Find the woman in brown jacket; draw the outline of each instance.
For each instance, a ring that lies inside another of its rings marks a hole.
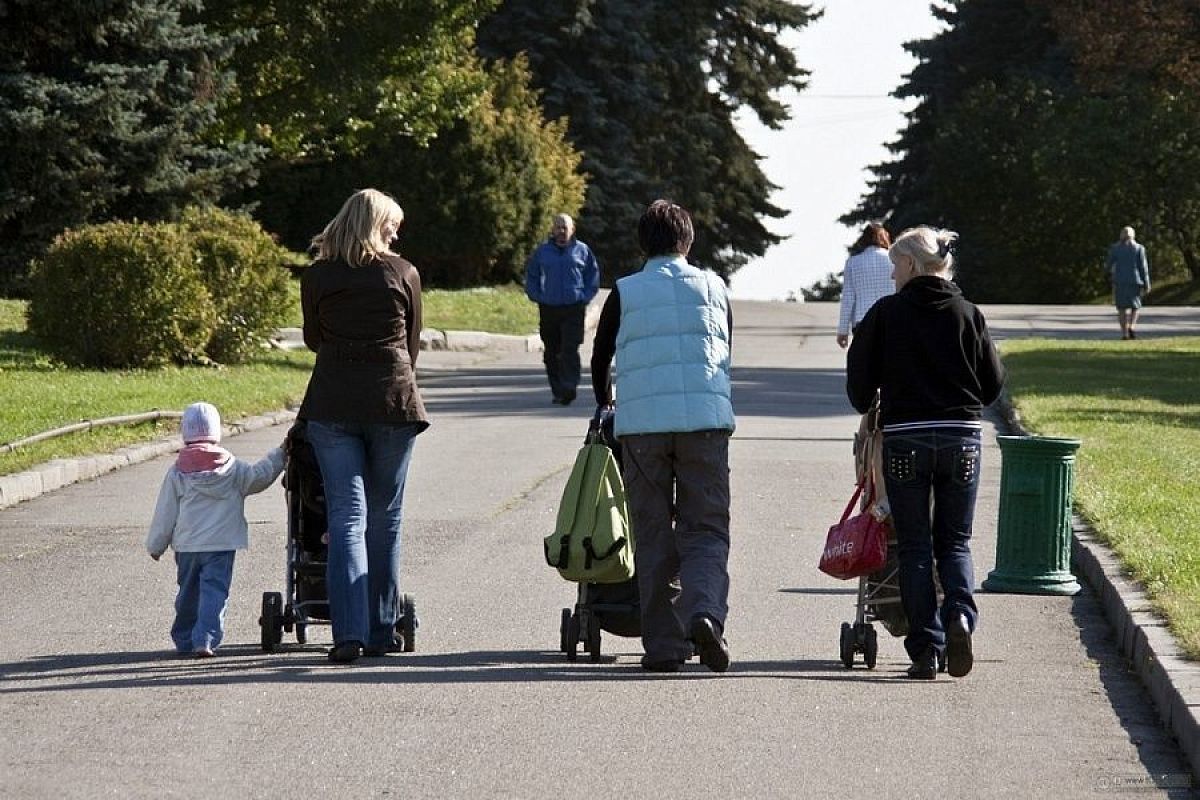
[[[390,196],[369,188],[355,193],[312,244],[317,259],[305,271],[301,281],[304,341],[318,355],[299,415],[304,420],[324,481],[329,537],[327,583],[334,644],[329,660],[348,664],[362,655],[382,655],[392,647],[398,613],[402,506],[405,482],[415,436],[429,425],[415,376],[421,329],[421,281],[415,267],[389,249],[403,220],[403,210]]]

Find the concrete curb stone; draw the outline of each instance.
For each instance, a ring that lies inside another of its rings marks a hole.
[[[49,461],[22,472],[0,476],[0,508],[6,508],[81,481],[90,480],[117,469],[149,460],[179,450],[183,444],[176,435],[150,442],[131,445],[107,454]],[[227,435],[234,436],[243,432],[292,421],[295,417],[295,411],[285,410],[263,414],[226,424]]]
[[[1187,660],[1161,616],[1156,613],[1142,586],[1125,574],[1119,559],[1100,539],[1088,522],[1073,514],[1072,521],[1072,557],[1076,573],[1083,577],[1098,595],[1105,614],[1113,628],[1120,652],[1127,658],[1152,697],[1164,725],[1176,738],[1194,773],[1200,776],[1200,664]],[[1005,424],[1015,435],[1029,435],[1006,392],[998,405]]]

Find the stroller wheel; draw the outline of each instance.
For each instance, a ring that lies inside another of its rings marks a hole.
[[[863,642],[864,662],[868,669],[873,669],[876,667],[878,651],[878,643],[876,631],[873,626],[865,624],[863,634]]]
[[[570,608],[564,608],[561,613],[560,630],[560,652],[565,653],[569,651],[569,631],[572,612]]]
[[[853,668],[856,640],[855,632],[853,627],[850,623],[843,622],[840,629],[839,651],[841,662],[848,669]]]
[[[574,662],[577,660],[577,656],[580,633],[580,621],[578,613],[572,613],[568,622],[566,642],[566,654],[569,661]]]
[[[261,639],[261,645],[264,652],[270,653],[275,652],[282,639],[283,625],[283,604],[281,594],[276,592],[264,592],[262,600],[262,612],[260,617]]]
[[[419,625],[415,606],[415,598],[412,594],[406,593],[401,596],[402,604],[402,614],[397,623],[397,628],[402,640],[402,651],[408,653],[415,652],[416,636],[416,631]]]
[[[593,613],[588,615],[587,648],[591,662],[599,662],[601,658],[601,630],[599,621],[595,614]]]

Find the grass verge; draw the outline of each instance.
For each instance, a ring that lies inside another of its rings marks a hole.
[[[40,350],[25,325],[25,302],[0,299],[0,445],[78,421],[158,409],[179,410],[200,398],[215,403],[227,420],[294,405],[303,395],[314,357],[308,352],[266,351],[249,364],[221,368],[187,367],[152,370],[110,371],[66,368]],[[478,330],[496,333],[527,334],[537,331],[537,310],[518,287],[456,291],[431,289],[424,294],[426,327],[453,330]],[[174,433],[173,422],[135,426],[103,428],[37,443],[0,455],[0,475],[17,472],[51,459],[94,454]],[[300,325],[297,281],[292,281],[292,325]]]
[[[1039,434],[1077,438],[1083,442],[1078,454],[1075,505],[1141,583],[1191,659],[1200,659],[1200,472],[1200,337],[1184,337],[1130,341],[1011,340],[1004,343],[1004,360],[1009,371],[1009,390],[1027,428]]]
[[[487,287],[462,290],[425,289],[422,294],[425,327],[440,330],[470,330],[502,334],[525,335],[535,333],[538,328],[538,307],[527,299],[522,288],[511,286]],[[298,328],[302,323],[299,299],[299,281],[294,279],[291,283],[291,313],[287,325]]]

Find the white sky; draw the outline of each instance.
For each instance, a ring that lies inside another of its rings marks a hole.
[[[802,66],[812,72],[807,90],[781,95],[792,111],[792,119],[776,132],[765,128],[752,116],[739,118],[739,127],[751,148],[766,158],[761,164],[769,180],[782,187],[771,196],[772,203],[791,212],[785,219],[768,221],[772,231],[790,237],[734,274],[731,295],[743,299],[777,299],[841,270],[857,231],[838,224],[837,218],[854,207],[867,188],[868,166],[891,158],[884,144],[894,141],[904,122],[903,112],[911,106],[888,96],[917,62],[901,47],[904,42],[931,37],[940,25],[929,12],[929,0],[826,0],[824,17],[787,39]]]

